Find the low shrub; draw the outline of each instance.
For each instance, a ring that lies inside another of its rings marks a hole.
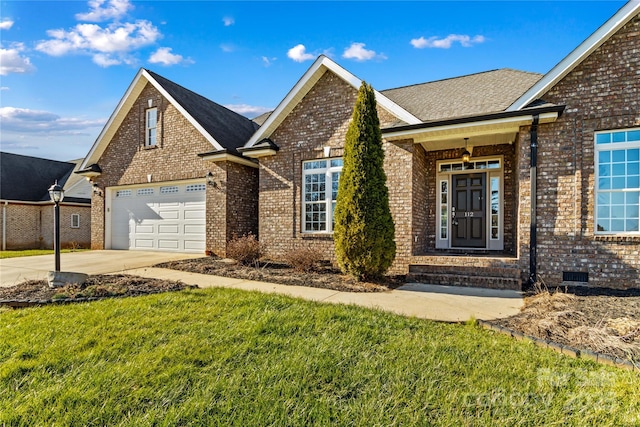
[[[227,242],[227,257],[232,259],[243,265],[256,265],[264,252],[264,245],[251,233],[243,235],[241,238],[234,235],[232,239]]]
[[[284,261],[288,264],[295,270],[301,272],[310,272],[319,270],[322,264],[323,260],[321,252],[310,247],[303,247],[290,250],[284,256]]]

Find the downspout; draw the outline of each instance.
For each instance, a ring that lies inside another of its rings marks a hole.
[[[530,195],[530,263],[529,286],[535,284],[537,280],[537,159],[538,137],[538,132],[539,114],[534,114],[530,132],[530,156],[531,160],[530,167],[530,182],[531,186]]]
[[[7,209],[8,201],[4,201],[3,207],[3,211],[2,232],[2,251],[6,251],[7,229]]]

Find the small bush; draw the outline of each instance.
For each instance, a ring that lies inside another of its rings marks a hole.
[[[309,247],[306,247],[289,250],[284,256],[284,260],[295,270],[301,272],[310,272],[319,270],[320,267],[323,260],[322,255],[319,250]]]
[[[251,232],[247,235],[240,237],[234,236],[227,244],[227,257],[232,259],[243,265],[256,265],[259,260],[262,256],[264,251],[264,247]]]

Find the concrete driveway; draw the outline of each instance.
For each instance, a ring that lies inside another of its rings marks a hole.
[[[62,271],[77,272],[89,274],[105,274],[146,267],[163,262],[175,260],[198,258],[205,255],[161,252],[96,250],[61,254],[60,262]],[[0,287],[8,287],[29,280],[37,280],[46,278],[48,272],[54,270],[55,263],[54,255],[42,255],[16,258],[0,259]]]

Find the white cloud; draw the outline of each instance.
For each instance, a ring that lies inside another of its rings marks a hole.
[[[236,47],[232,44],[228,44],[224,43],[220,45],[220,47],[223,52],[230,53],[235,51],[236,49]]]
[[[1,22],[0,23],[0,30],[7,30],[11,28],[13,26],[14,22],[14,21],[6,19],[5,19]]]
[[[386,56],[382,54],[378,54],[372,50],[365,49],[365,44],[356,42],[351,44],[348,48],[346,48],[342,56],[343,58],[348,59],[354,59],[358,61],[365,61],[373,59],[386,59]]]
[[[183,63],[193,63],[194,61],[188,58],[185,58],[181,55],[171,53],[172,48],[163,47],[160,48],[150,56],[149,61],[151,63],[158,63],[166,66],[178,64]]]
[[[0,107],[0,119],[2,119],[3,130],[10,131],[16,131],[30,133],[65,134],[76,134],[80,131],[103,126],[106,120],[92,120],[81,118],[63,118],[51,112],[12,107]]]
[[[466,35],[451,34],[446,37],[440,39],[435,36],[427,38],[421,37],[416,39],[412,39],[410,42],[414,47],[419,49],[428,48],[438,48],[447,49],[451,47],[453,43],[457,42],[464,47],[470,47],[476,44],[482,43],[485,41],[485,37],[481,35],[477,35],[473,37]]]
[[[226,104],[225,107],[237,113],[245,116],[251,118],[253,118],[267,112],[272,111],[272,109],[267,107],[255,106],[244,104]]]
[[[0,91],[6,91],[10,90],[10,88],[5,86],[1,86],[0,89]]]
[[[133,63],[132,59],[127,56],[128,52],[153,44],[163,36],[151,22],[144,20],[140,20],[133,23],[114,23],[104,28],[94,24],[79,24],[68,31],[62,29],[50,30],[46,33],[52,38],[50,40],[42,41],[36,45],[36,50],[40,51],[52,56],[61,56],[71,53],[82,53],[92,55],[95,63],[103,67],[125,63]]]
[[[80,21],[96,22],[100,22],[113,19],[117,19],[125,15],[130,10],[134,8],[129,2],[129,0],[109,0],[107,6],[103,7],[105,0],[90,0],[88,3],[90,7],[90,11],[86,13],[80,13],[75,15],[75,18]]]
[[[296,62],[302,62],[315,59],[315,55],[306,52],[306,48],[303,44],[299,44],[294,47],[288,50],[287,55],[288,57]]]
[[[270,58],[265,56],[262,56],[261,59],[263,63],[264,66],[267,67],[271,66],[273,62],[277,60],[277,58],[275,57]]]
[[[11,73],[18,73],[18,74],[31,72],[35,70],[35,68],[31,63],[29,58],[20,55],[23,50],[24,52],[24,46],[20,43],[16,43],[10,49],[0,48],[0,75],[7,75]]]
[[[223,20],[224,26],[230,26],[235,24],[235,21],[233,17],[224,17]]]

